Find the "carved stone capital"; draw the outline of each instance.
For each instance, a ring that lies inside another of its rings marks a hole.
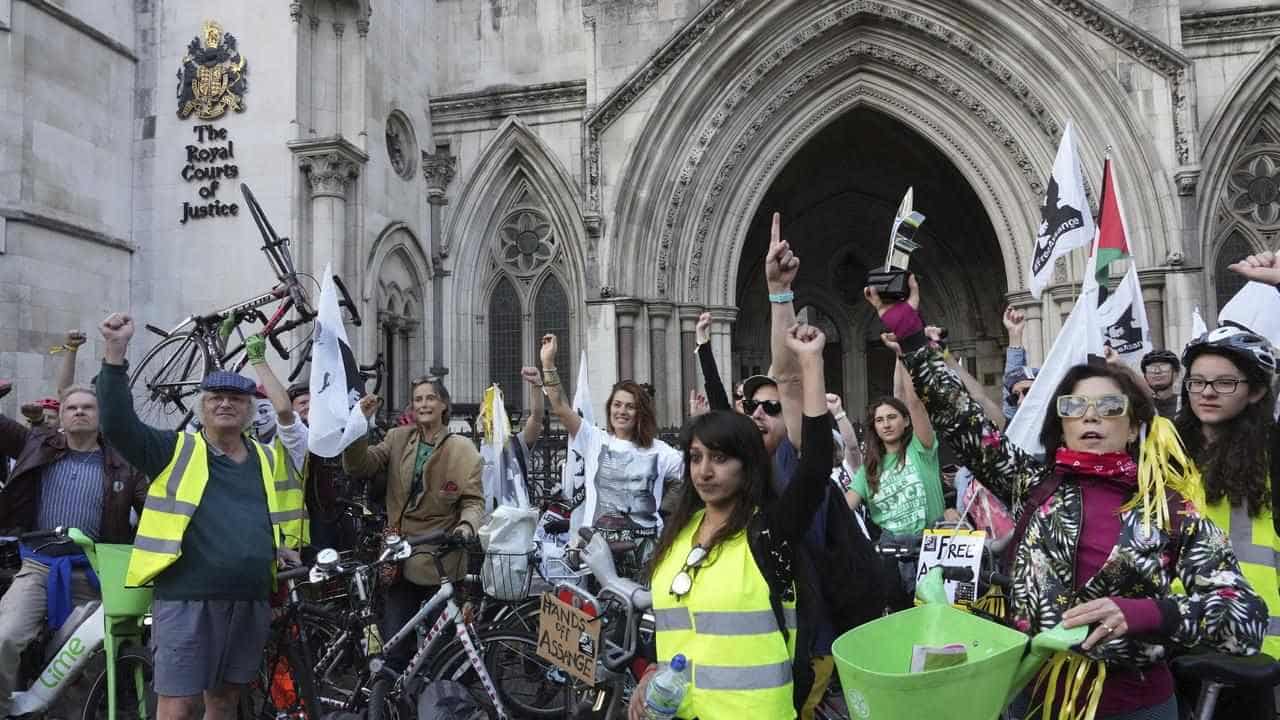
[[[619,328],[632,328],[643,306],[640,300],[632,298],[623,298],[615,301],[615,310],[617,317],[617,323]]]
[[[457,158],[445,147],[442,152],[430,153],[425,151],[421,153],[424,177],[427,183],[429,195],[443,195],[456,174],[457,164]]]
[[[300,160],[300,168],[308,177],[313,197],[331,196],[344,197],[349,183],[359,175],[359,165],[337,152],[331,152],[321,155],[306,156]]]
[[[1201,174],[1201,169],[1199,165],[1193,166],[1184,166],[1175,171],[1174,176],[1178,195],[1184,197],[1193,196],[1198,186]]]
[[[313,32],[318,31],[321,22],[319,17],[315,15],[309,15],[309,24],[310,28]]]
[[[357,20],[356,21],[356,27],[358,35],[363,38],[367,37],[370,27],[370,20],[367,18],[362,18]]]
[[[300,22],[302,11],[302,3],[295,0],[294,2],[290,2],[289,7],[290,18],[292,22],[296,23]]]
[[[589,238],[594,240],[601,238],[603,231],[603,218],[597,213],[586,213],[583,217],[584,226]]]
[[[334,22],[332,26],[334,33],[337,38],[342,38],[345,32],[345,23],[339,22]]]

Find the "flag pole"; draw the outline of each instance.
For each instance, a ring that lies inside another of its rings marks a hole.
[[[1113,146],[1109,144],[1104,149],[1103,189],[1100,191],[1098,199],[1098,214],[1095,218],[1095,241],[1090,246],[1090,254],[1086,256],[1085,275],[1089,274],[1089,259],[1094,255],[1097,235],[1100,231],[1101,211],[1103,203],[1102,193],[1105,192],[1105,181],[1106,169],[1111,159],[1111,155]],[[1085,282],[1086,284],[1088,278],[1082,277],[1078,291],[1079,295],[1073,299],[1073,306],[1078,300],[1078,296],[1083,295]]]

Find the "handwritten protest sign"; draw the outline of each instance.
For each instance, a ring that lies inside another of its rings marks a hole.
[[[544,593],[541,597],[539,621],[537,654],[569,673],[574,678],[590,686],[594,686],[596,662],[599,650],[600,623],[594,618],[564,602],[551,593]]]
[[[917,571],[917,582],[934,566],[968,568],[974,581],[968,582],[946,581],[945,586],[948,598],[954,605],[971,605],[976,599],[977,586],[976,581],[980,570],[986,533],[978,530],[928,529],[923,535]]]

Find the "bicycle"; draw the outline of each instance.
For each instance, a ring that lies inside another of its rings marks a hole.
[[[32,679],[30,687],[11,696],[11,717],[46,712],[97,657],[105,656],[104,668],[93,677],[82,714],[82,720],[115,720],[122,717],[144,720],[155,717],[156,697],[153,687],[154,664],[145,640],[151,597],[150,588],[125,588],[125,575],[132,546],[99,544],[75,529],[57,528],[53,530],[29,532],[6,540],[31,545],[42,543],[34,548],[37,554],[54,545],[74,543],[82,549],[100,580],[103,600],[85,606],[71,617],[47,646],[45,666]]]
[[[289,250],[289,239],[278,237],[247,184],[241,182],[240,189],[263,239],[262,249],[278,282],[270,290],[212,312],[187,317],[168,330],[146,323],[146,329],[161,337],[160,341],[148,350],[131,375],[130,384],[138,417],[148,425],[182,430],[196,413],[193,400],[205,375],[216,369],[230,369],[238,373],[248,362],[241,323],[247,321],[263,323],[258,332],[271,343],[283,360],[290,360],[291,354],[280,337],[313,320],[317,314],[300,279]],[[339,304],[348,314],[347,321],[356,326],[362,325],[357,306],[339,277],[332,278],[339,294]],[[228,321],[234,324],[239,344],[228,347],[229,338],[220,335],[219,330]],[[290,377],[298,376],[310,353],[304,353]],[[261,309],[272,305],[276,305],[269,318]],[[373,372],[376,364],[361,368]],[[285,320],[291,312],[296,312],[296,318]]]

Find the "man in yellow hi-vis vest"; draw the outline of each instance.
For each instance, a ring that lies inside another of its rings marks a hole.
[[[206,719],[231,720],[235,715],[241,687],[255,677],[269,630],[270,610],[268,602],[278,549],[284,549],[283,526],[303,516],[300,495],[276,491],[288,474],[287,452],[280,442],[267,447],[246,433],[252,421],[254,382],[238,374],[216,370],[204,378],[193,408],[203,424],[200,432],[178,432],[148,427],[134,413],[125,357],[135,327],[128,315],[113,312],[99,326],[105,342],[104,362],[98,380],[102,432],[129,462],[153,479],[139,524],[126,582],[132,585],[154,582],[153,635],[158,720],[186,720],[194,717],[202,700]]]

